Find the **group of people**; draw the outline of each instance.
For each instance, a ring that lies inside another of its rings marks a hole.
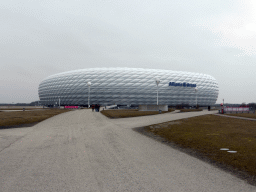
[[[92,111],[93,113],[95,108],[95,112],[99,112],[100,108],[100,105],[96,104],[96,105],[92,104],[94,105],[91,105]]]

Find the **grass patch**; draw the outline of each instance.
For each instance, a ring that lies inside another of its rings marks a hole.
[[[189,112],[202,111],[204,109],[179,109],[181,113],[182,112]]]
[[[46,109],[44,110],[25,111],[5,112],[0,113],[0,128],[7,128],[20,126],[24,125],[37,123],[56,115],[69,111],[71,110],[63,109]]]
[[[227,115],[232,116],[243,117],[248,118],[252,118],[256,119],[256,113],[239,113],[237,114],[224,114]]]
[[[136,109],[114,109],[112,110],[105,110],[101,111],[102,114],[110,118],[121,118],[136,117],[140,116],[155,115],[160,113],[157,111],[140,111]],[[162,113],[166,113],[174,111],[174,109],[168,109],[168,111],[162,111]]]
[[[166,140],[171,142],[184,149],[188,149],[218,165],[223,166],[229,170],[235,171],[236,173],[245,174],[244,178],[249,177],[251,181],[255,184],[256,168],[256,128],[256,122],[239,119],[226,118],[213,115],[206,115],[204,116],[194,117],[192,118],[152,125],[145,127],[144,130],[160,136]],[[220,148],[228,148],[231,150],[237,151],[237,153],[229,153],[226,151],[221,151]]]

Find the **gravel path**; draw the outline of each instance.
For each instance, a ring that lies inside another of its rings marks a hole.
[[[185,191],[204,192],[217,192],[256,191],[256,188],[237,178],[213,166],[136,132],[129,128],[135,127],[183,118],[211,113],[206,111],[190,113],[164,114],[137,118],[119,119],[109,119],[99,113],[93,113],[89,110],[77,110],[55,116],[32,127],[26,128],[4,129],[0,130],[0,192],[11,191],[9,192],[22,191],[61,191],[102,192],[129,191],[133,192],[142,191],[168,191],[181,192]]]

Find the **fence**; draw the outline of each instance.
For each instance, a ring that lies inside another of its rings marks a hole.
[[[78,109],[80,107],[78,106],[66,106],[63,108],[74,109]]]
[[[224,111],[227,112],[236,112],[240,113],[245,112],[249,112],[249,107],[224,107]]]

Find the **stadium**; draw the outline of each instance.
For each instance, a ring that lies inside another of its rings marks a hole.
[[[90,97],[90,104],[111,105],[148,105],[157,104],[157,89],[158,91],[158,104],[161,105],[175,106],[185,104],[190,106],[194,106],[197,104],[201,106],[209,106],[215,104],[219,93],[217,80],[209,75],[198,73],[187,72],[156,69],[126,68],[89,68],[59,73],[45,78],[39,85],[38,93],[41,103],[48,106],[52,106],[60,103],[61,106],[73,105],[78,106],[87,106],[88,102],[88,97]],[[156,79],[161,80],[157,87]],[[92,82],[89,89],[88,82]]]

